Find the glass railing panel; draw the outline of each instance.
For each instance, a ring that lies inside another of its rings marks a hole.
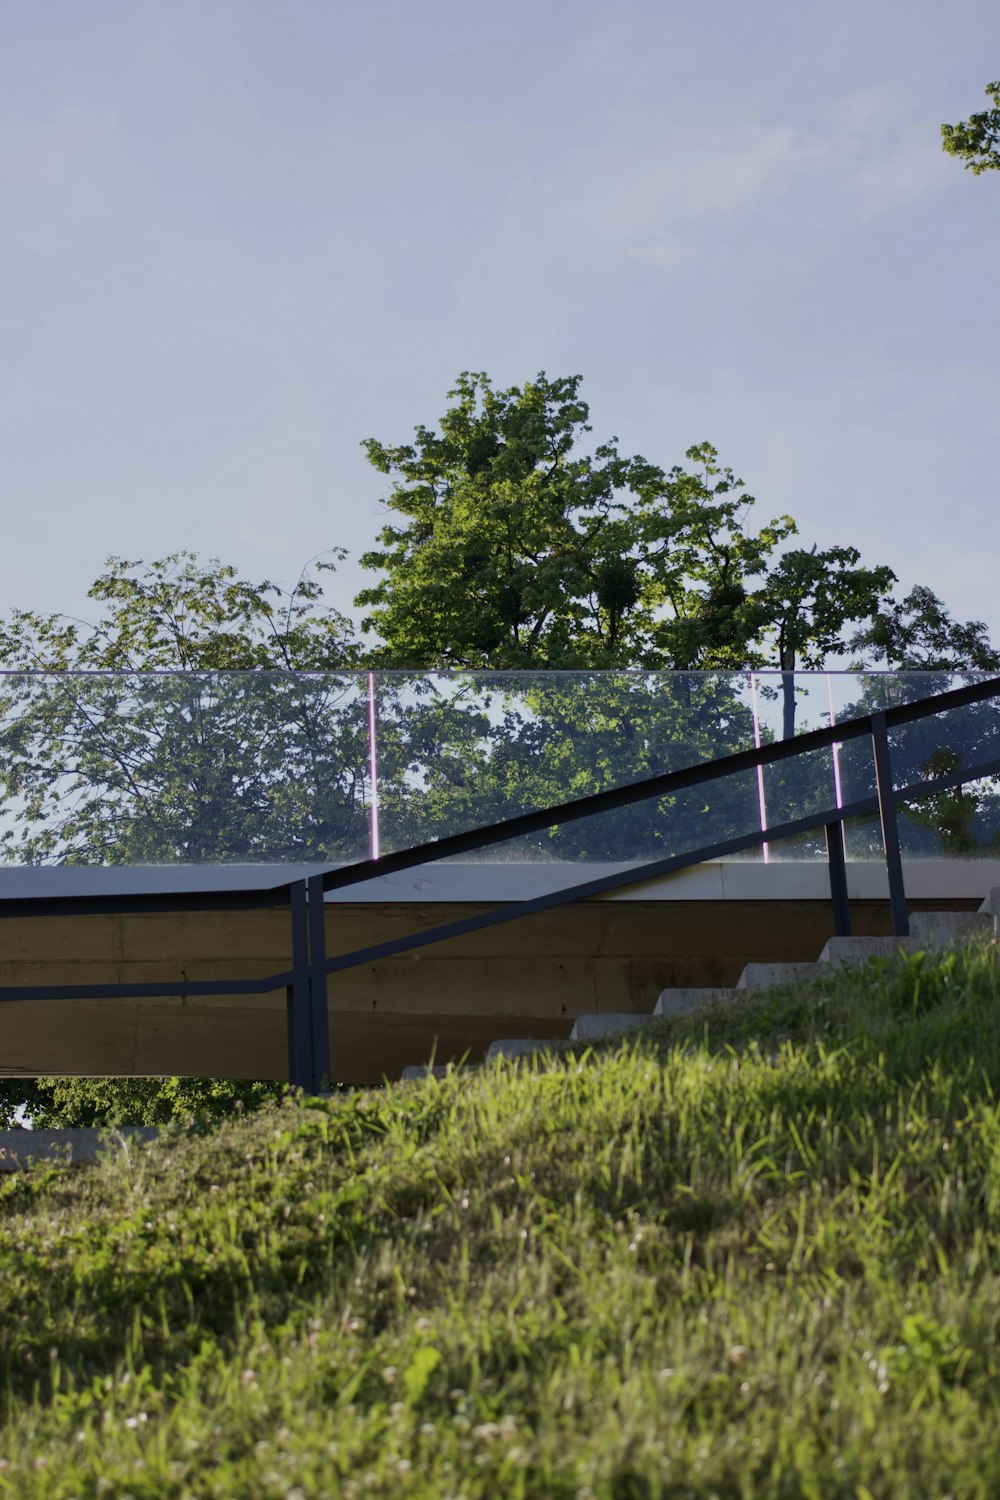
[[[748,749],[880,708],[923,698],[968,680],[949,674],[616,673],[250,673],[0,674],[0,859],[9,864],[343,864],[383,854]],[[871,740],[867,734],[730,780],[683,791],[469,856],[474,860],[630,861],[703,846],[875,795]],[[895,786],[1000,759],[1000,701],[992,700],[890,730]],[[993,850],[1000,833],[1000,778],[992,771],[960,797],[944,791],[901,809],[900,834],[904,855]],[[848,829],[848,858],[882,858],[876,819]],[[822,837],[763,850],[763,858],[824,857]]]
[[[963,784],[959,787],[908,799],[898,813],[899,836],[901,851],[906,858],[1000,858],[1000,779],[993,777]]]
[[[899,788],[992,765],[993,772],[973,781],[908,799],[899,809],[900,842],[903,853],[911,857],[983,857],[1000,851],[1000,703],[994,700],[956,708],[892,729],[889,736],[894,785]]]
[[[753,686],[759,743],[774,744],[837,722],[843,715],[843,692],[829,674],[763,672],[754,674]],[[841,757],[845,746],[832,745],[763,767],[758,777],[761,818],[768,829],[843,805],[845,801]],[[822,830],[790,839],[768,841],[762,855],[767,862],[826,857]],[[861,760],[872,761],[867,739]]]
[[[8,674],[0,677],[0,830],[5,863],[104,865],[272,863],[352,861],[366,856],[369,847],[368,728],[363,677],[250,672],[151,674]]]
[[[888,736],[894,788],[900,787],[1000,758],[1000,700],[993,699],[889,728]],[[962,848],[967,855],[990,852],[997,831],[994,813],[1000,778],[990,776],[981,785],[973,808],[973,793],[948,792],[897,807],[900,847],[906,858],[953,856]],[[940,673],[831,674],[838,720],[911,703],[961,687],[980,679],[980,674]],[[839,778],[844,802],[875,795],[876,783],[870,742],[866,737],[843,744],[838,753]],[[877,819],[849,827],[847,844],[848,858],[881,858],[881,833]],[[957,832],[948,822],[956,817],[964,819],[963,832]]]
[[[753,706],[757,717],[761,737],[764,742],[783,740],[829,722],[829,715],[833,707],[827,674],[763,672],[752,673]]]
[[[376,673],[380,843],[384,853],[623,785],[754,745],[748,674],[559,673],[508,674],[438,674],[417,679],[402,674]],[[655,842],[650,815],[630,812],[627,829],[602,837],[602,845]],[[577,858],[578,843],[566,829],[564,857]]]
[[[756,774],[751,770],[698,787],[683,788],[668,796],[647,799],[610,811],[556,824],[530,835],[508,840],[445,863],[556,864],[580,867],[578,879],[586,880],[588,866],[628,865],[687,854],[702,847],[758,831]],[[754,849],[738,857],[760,859],[759,850]],[[575,870],[567,871],[569,881],[578,878]]]
[[[811,752],[768,766],[763,773],[763,802],[766,824],[769,829],[813,815],[827,812],[837,807],[838,799],[832,752],[828,748]],[[815,841],[812,834],[806,834],[799,842],[785,841],[783,854],[779,856],[769,843],[768,858],[789,857],[800,842],[803,855],[812,848]]]
[[[914,702],[979,680],[976,673],[845,673],[808,674],[754,673],[753,694],[759,741],[766,744],[872,712]],[[763,820],[769,828],[785,820],[875,796],[876,782],[870,737],[866,735],[762,769],[759,779]],[[890,729],[889,740],[895,787],[1000,758],[1000,701],[991,700]],[[983,783],[973,812],[971,800],[952,797],[937,809],[932,797],[923,808],[900,807],[898,815],[901,849],[909,858],[954,853],[958,846],[987,852],[993,848],[995,793],[1000,781],[991,777]],[[846,843],[848,859],[882,858],[878,819],[849,826]],[[957,836],[941,819],[964,816],[964,831]],[[788,858],[789,844],[780,854],[769,845],[764,858]]]

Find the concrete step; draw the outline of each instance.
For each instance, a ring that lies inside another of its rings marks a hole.
[[[818,961],[822,964],[861,965],[873,958],[896,959],[902,953],[915,953],[926,945],[913,938],[875,936],[841,937],[830,938],[820,953]]]
[[[930,948],[941,948],[970,935],[991,931],[1000,935],[1000,887],[992,888],[977,913],[920,911],[910,918],[910,937],[834,937],[825,944],[817,962],[747,963],[735,988],[673,988],[661,990],[652,1017],[667,1017],[690,1013],[707,1004],[731,1002],[740,991],[765,989],[776,985],[821,977],[827,964],[858,965],[874,958],[892,958]],[[570,1038],[571,1042],[615,1035],[647,1025],[651,1018],[647,1013],[610,1013],[587,1013],[576,1018]],[[495,1040],[487,1051],[487,1060],[498,1056],[513,1059],[563,1045],[552,1041],[524,1038]],[[439,1076],[445,1069],[424,1067],[404,1069],[403,1078],[424,1076],[430,1070]]]
[[[989,892],[979,908],[979,914],[992,915],[998,931],[1000,931],[1000,887],[993,887]]]
[[[486,1054],[487,1061],[500,1057],[512,1060],[525,1056],[529,1056],[537,1052],[560,1047],[560,1043],[553,1040],[522,1038],[520,1039],[499,1039],[491,1043]]]
[[[13,1129],[0,1131],[0,1172],[11,1172],[26,1168],[36,1162],[65,1163],[75,1164],[92,1160],[102,1155],[130,1151],[157,1137],[160,1129],[152,1126],[125,1126],[116,1128],[85,1128]]]
[[[736,990],[759,989],[787,983],[802,979],[812,979],[822,972],[817,963],[763,963],[757,962],[748,964],[744,969],[736,986]]]
[[[570,1041],[594,1039],[618,1034],[649,1025],[652,1018],[649,1013],[609,1013],[587,1013],[577,1017],[570,1035]]]
[[[930,911],[914,913],[910,919],[910,936],[922,946],[934,948],[946,947],[958,941],[982,934],[993,935],[996,925],[996,919],[991,912],[938,912]]]
[[[713,987],[715,988],[669,988],[661,991],[652,1015],[659,1017],[666,1017],[690,1013],[708,1003],[732,1001],[734,992],[732,988]]]

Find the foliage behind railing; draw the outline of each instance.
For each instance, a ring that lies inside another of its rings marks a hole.
[[[0,787],[6,862],[98,864],[351,861],[419,843],[780,738],[789,681],[778,674],[636,673],[244,673],[14,674],[0,675]],[[743,831],[757,817],[763,827],[874,792],[868,747],[856,741],[732,778],[509,843],[492,857],[535,860],[632,860]],[[1000,754],[1000,707],[989,701],[900,727],[890,737],[900,785]],[[1000,830],[1000,793],[995,779],[914,803],[900,819],[904,853],[968,854],[996,849]],[[800,674],[794,680],[797,731],[937,693],[968,679],[946,674]],[[847,848],[853,857],[879,857],[879,834],[875,825],[850,829]],[[823,854],[816,837],[805,837],[781,856]]]

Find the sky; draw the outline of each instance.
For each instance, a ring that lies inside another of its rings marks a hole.
[[[610,436],[668,469],[707,438],[757,498],[756,519],[793,514],[804,546],[856,545],[867,564],[890,563],[904,586],[929,583],[961,618],[984,618],[1000,640],[998,275],[1000,173],[975,177],[940,151],[940,126],[988,106],[983,87],[1000,74],[1000,11],[995,0],[838,0],[838,4],[559,0],[372,0],[348,5],[335,0],[47,0],[42,6],[3,1],[0,64],[0,491],[3,497],[0,606],[94,616],[85,592],[109,554],[144,560],[186,548],[291,586],[308,558],[338,545],[352,553],[327,590],[344,611],[365,579],[356,557],[376,540],[387,481],[366,464],[361,441],[406,442],[417,423],[436,424],[460,370],[486,370],[497,384],[581,373],[596,443]]]

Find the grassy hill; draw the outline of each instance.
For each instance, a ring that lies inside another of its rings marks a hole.
[[[21,1173],[0,1186],[1,1497],[118,1497],[504,1497],[956,1497],[1000,1495],[1000,965],[995,942],[853,974],[653,1028],[624,1043],[309,1103],[274,1106],[200,1136],[176,1132],[149,1149],[92,1168]]]

